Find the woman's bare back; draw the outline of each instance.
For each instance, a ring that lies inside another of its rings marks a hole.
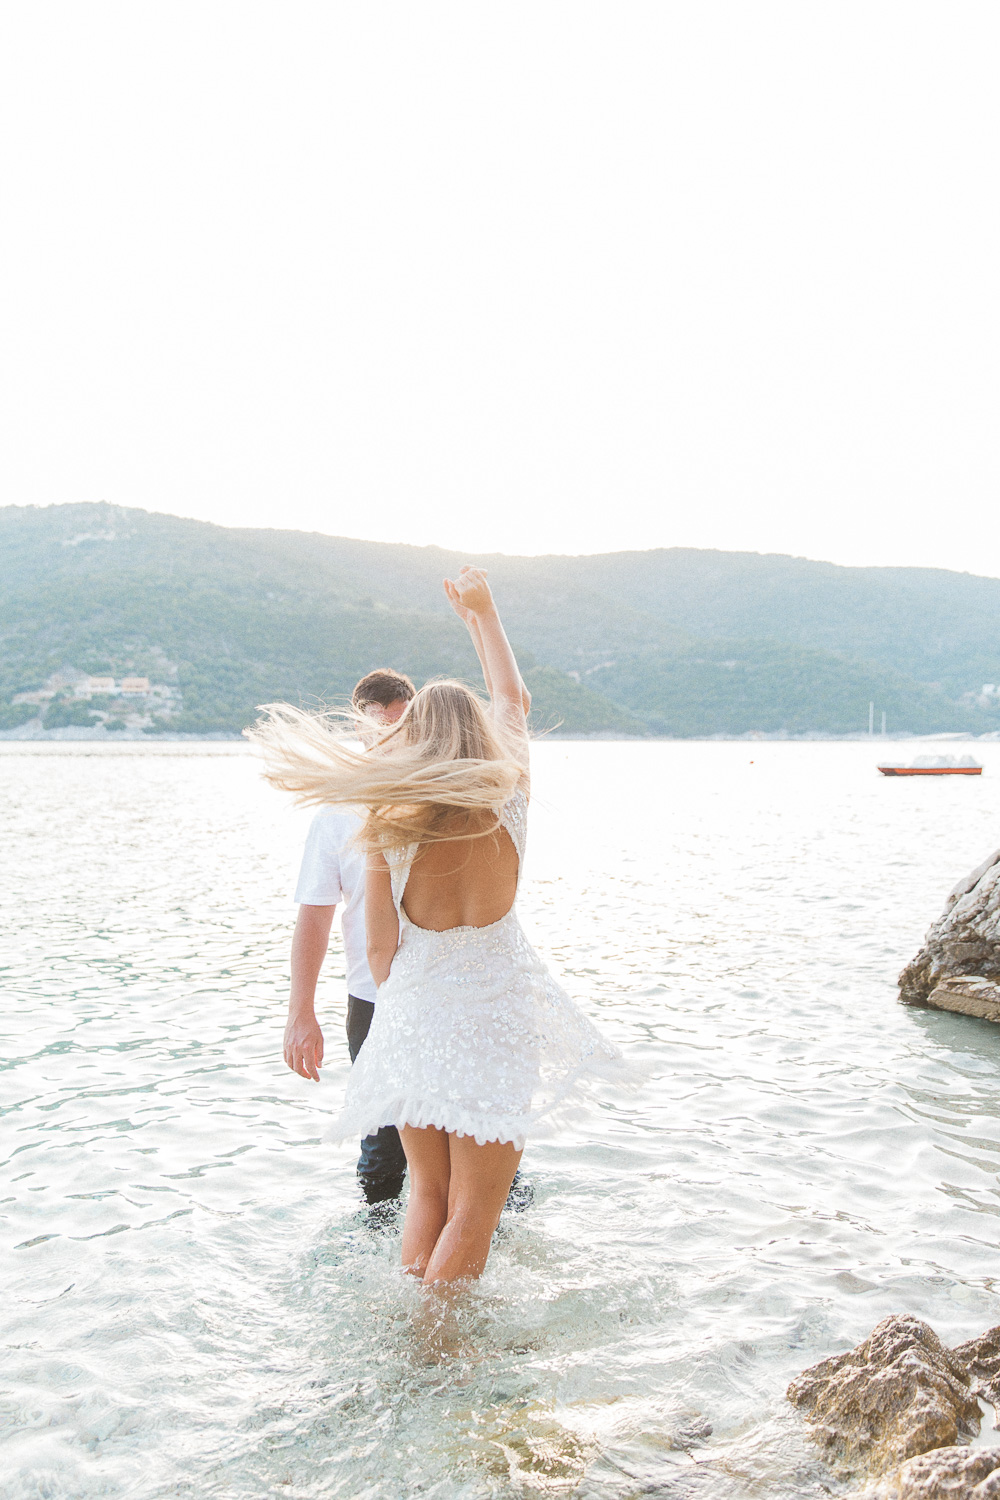
[[[421,846],[411,868],[402,902],[407,917],[415,926],[436,931],[462,926],[483,927],[500,920],[513,906],[516,894],[519,865],[518,856],[508,831],[501,827],[484,836],[432,842]],[[464,827],[477,826],[466,821]]]

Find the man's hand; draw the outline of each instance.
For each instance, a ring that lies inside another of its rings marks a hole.
[[[317,981],[326,952],[335,908],[334,904],[324,905],[300,904],[292,942],[291,961],[291,988],[288,1017],[284,1038],[284,1059],[288,1067],[304,1078],[320,1081],[318,1071],[323,1061],[323,1037],[315,1015],[315,994]]]
[[[464,611],[476,617],[494,611],[495,606],[484,570],[464,564],[455,580],[445,580],[445,587],[453,606],[459,614]]]
[[[284,1059],[288,1067],[304,1078],[319,1081],[319,1070],[322,1066],[324,1050],[322,1031],[314,1016],[303,1017],[289,1016],[284,1035]]]

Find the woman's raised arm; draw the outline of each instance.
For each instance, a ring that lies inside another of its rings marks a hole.
[[[455,612],[467,627],[480,663],[488,695],[493,700],[493,689],[490,671],[478,619],[474,612],[461,604],[456,586],[450,579],[444,579],[444,590]],[[529,712],[531,704],[531,695],[521,677],[521,699],[525,716]]]
[[[526,733],[526,715],[531,701],[497,611],[484,570],[465,565],[454,580],[446,580],[446,592],[456,610],[466,618],[481,662],[495,713],[507,728],[522,734]]]

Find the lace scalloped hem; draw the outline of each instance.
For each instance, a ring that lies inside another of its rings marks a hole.
[[[630,1092],[641,1086],[646,1074],[620,1057],[591,1059],[568,1076],[556,1096],[536,1109],[514,1115],[468,1109],[459,1102],[437,1099],[432,1101],[414,1096],[394,1095],[347,1104],[324,1133],[324,1139],[333,1142],[371,1135],[387,1125],[438,1129],[461,1136],[472,1136],[480,1146],[489,1142],[508,1143],[522,1151],[529,1135],[533,1138],[550,1138],[592,1113],[598,1103],[591,1086],[602,1082]]]

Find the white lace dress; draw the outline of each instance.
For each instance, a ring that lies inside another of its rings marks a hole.
[[[393,898],[400,924],[400,941],[389,976],[380,987],[370,1031],[351,1071],[344,1107],[328,1133],[331,1140],[367,1135],[388,1124],[438,1128],[486,1141],[510,1142],[522,1149],[527,1135],[547,1134],[587,1097],[588,1085],[598,1078],[629,1082],[633,1075],[617,1048],[605,1041],[549,973],[523,934],[514,905],[499,921],[483,927],[460,926],[438,932],[414,926],[401,906],[417,845],[390,859]],[[527,799],[520,791],[501,810],[501,821],[517,849],[520,876],[525,846]]]

